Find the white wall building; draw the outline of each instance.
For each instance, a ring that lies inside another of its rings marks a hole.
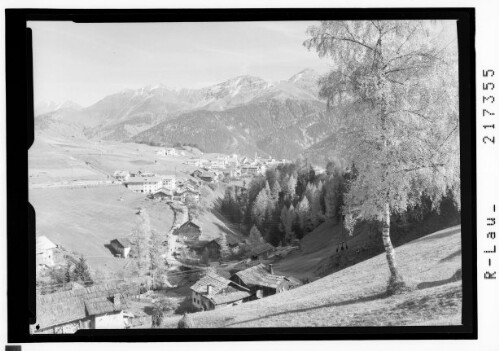
[[[161,176],[162,182],[162,187],[172,190],[174,190],[176,187],[176,179],[175,175],[164,175],[166,176]]]
[[[128,181],[124,182],[125,186],[129,189],[135,192],[142,193],[150,194],[156,192],[162,185],[162,179],[155,177],[131,177]]]

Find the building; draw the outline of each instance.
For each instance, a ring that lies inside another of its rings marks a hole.
[[[230,279],[237,284],[249,288],[253,299],[256,298],[262,298],[295,288],[302,284],[297,279],[278,275],[275,275],[273,271],[272,265],[265,266],[264,264],[260,264],[235,273]]]
[[[183,202],[190,201],[198,203],[200,199],[200,195],[199,192],[193,190],[188,188],[186,188],[181,195],[182,200]]]
[[[174,148],[165,148],[165,155],[172,156],[177,156],[177,150]]]
[[[221,246],[219,241],[217,240],[212,240],[203,246],[202,250],[203,254],[205,252],[207,253],[209,258],[215,260],[216,260],[220,259],[221,255]]]
[[[242,176],[247,175],[255,175],[264,174],[266,169],[266,167],[262,165],[243,165],[241,168],[241,174]]]
[[[113,239],[110,243],[111,246],[115,252],[119,254],[122,258],[127,258],[131,249],[131,243],[129,238],[125,237],[123,238]]]
[[[161,176],[162,183],[162,187],[172,190],[174,190],[176,186],[176,179],[175,175],[164,175],[166,176]]]
[[[255,260],[259,260],[266,259],[274,252],[275,248],[274,246],[269,243],[262,243],[253,246],[250,252],[250,255],[251,259]]]
[[[161,188],[160,188],[152,195],[154,199],[164,199],[168,201],[172,201],[173,199],[173,191],[169,189]]]
[[[36,260],[37,268],[40,269],[44,267],[54,267],[54,250],[58,247],[45,236],[40,236],[36,238]]]
[[[240,169],[236,168],[230,168],[222,170],[224,177],[234,178],[238,178],[241,177],[242,174]]]
[[[192,293],[191,298],[192,304],[195,308],[205,310],[210,310],[237,305],[246,301],[251,297],[249,289],[243,287],[239,287],[233,282],[225,278],[214,273],[208,273],[208,274],[195,283],[191,288]]]
[[[114,172],[113,175],[114,178],[119,181],[125,181],[129,179],[130,178],[130,174],[128,171],[122,170],[118,170]]]
[[[201,172],[197,177],[203,181],[208,183],[212,183],[217,181],[218,177],[212,172]]]
[[[161,178],[153,177],[133,177],[123,183],[127,188],[135,192],[142,193],[150,194],[154,193],[162,186],[162,182]]]
[[[210,161],[209,165],[211,169],[221,169],[225,167],[226,165],[225,159],[215,159]]]
[[[73,334],[80,329],[122,329],[126,326],[123,316],[123,312],[127,307],[127,297],[134,295],[138,295],[138,287],[132,285],[100,284],[89,287],[77,289],[37,296],[36,307],[36,313],[37,319],[33,333]]]
[[[175,230],[174,234],[178,236],[181,240],[186,241],[197,241],[202,233],[202,230],[200,225],[194,221],[193,220],[189,220],[183,224],[178,228]]]

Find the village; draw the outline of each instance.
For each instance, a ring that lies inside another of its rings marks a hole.
[[[150,276],[98,282],[86,282],[82,279],[78,282],[61,284],[51,291],[37,294],[37,309],[39,318],[32,332],[41,333],[74,333],[77,329],[120,328],[149,328],[158,323],[158,305],[162,315],[194,313],[228,307],[287,291],[303,284],[301,279],[275,272],[272,263],[300,248],[299,240],[288,246],[275,247],[261,238],[254,238],[242,235],[239,231],[210,233],[209,240],[203,240],[206,236],[203,227],[194,214],[208,204],[203,197],[209,197],[209,188],[214,189],[225,184],[234,184],[241,189],[255,176],[265,174],[266,170],[289,162],[256,156],[252,159],[235,155],[218,155],[210,159],[200,158],[185,158],[181,149],[167,148],[156,149],[156,155],[181,158],[183,163],[196,169],[191,172],[184,171],[173,174],[160,174],[145,170],[115,170],[112,175],[114,185],[120,184],[129,191],[143,195],[150,201],[161,203],[175,213],[173,225],[160,234],[161,245],[158,249],[164,274],[152,281]],[[37,270],[39,275],[50,269],[63,268],[70,259],[78,267],[78,259],[73,255],[67,255],[66,249],[44,236],[37,236]],[[131,234],[111,240],[106,246],[115,258],[130,261],[138,261],[136,238]],[[183,297],[172,304],[170,296]],[[170,307],[164,307],[166,301],[170,301]],[[145,209],[138,209],[138,216]]]

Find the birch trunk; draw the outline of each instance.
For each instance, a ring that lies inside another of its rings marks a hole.
[[[402,292],[406,289],[406,285],[401,274],[398,269],[395,258],[395,251],[391,241],[390,234],[390,208],[389,203],[385,204],[383,219],[382,238],[384,247],[386,254],[387,261],[390,272],[390,276],[388,284],[387,292],[390,294],[394,294]]]

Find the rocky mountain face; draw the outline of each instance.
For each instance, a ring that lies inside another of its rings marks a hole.
[[[207,152],[234,152],[251,155],[257,152],[275,157],[293,158],[311,146],[329,136],[331,121],[325,111],[325,104],[318,99],[317,80],[320,76],[312,70],[307,69],[296,74],[287,80],[278,82],[268,82],[260,78],[248,75],[236,77],[215,85],[200,89],[188,89],[174,90],[162,85],[150,86],[135,90],[127,89],[104,98],[91,106],[83,108],[71,103],[55,106],[41,106],[37,111],[45,111],[34,120],[37,131],[68,133],[74,134],[80,131],[88,138],[107,139],[121,141],[132,141],[156,144],[172,144],[176,142],[197,144]]]

